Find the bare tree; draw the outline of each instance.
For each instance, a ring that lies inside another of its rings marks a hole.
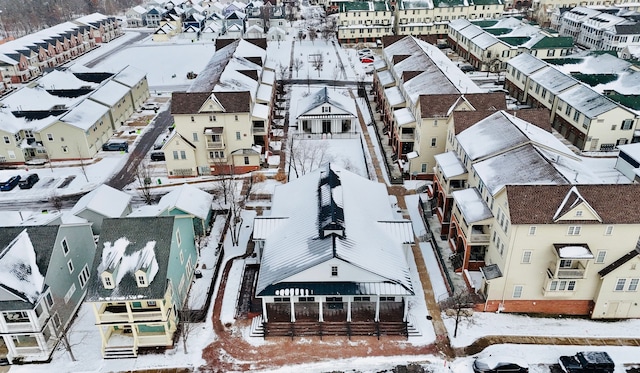
[[[303,140],[299,138],[292,137],[291,144],[289,148],[287,161],[290,169],[295,173],[296,178],[314,170],[324,163],[331,161],[331,157],[328,153],[328,143],[324,141]]]
[[[51,194],[49,198],[49,201],[53,206],[56,210],[60,210],[62,207],[62,199],[55,189],[54,189]]]
[[[192,296],[195,300],[191,304],[196,304],[202,300],[207,295],[204,293],[197,293],[190,291],[180,312],[179,327],[179,334],[182,339],[183,349],[185,354],[188,354],[188,341],[195,330],[201,327],[202,323],[197,318],[195,313],[190,308],[189,301]]]
[[[289,68],[287,65],[278,64],[278,72],[280,76],[280,79],[283,80],[286,78],[286,74]]]
[[[329,25],[325,25],[321,31],[321,35],[323,39],[326,43],[327,44],[334,34],[333,28],[332,30]]]
[[[299,29],[298,32],[297,36],[300,44],[303,39],[304,35],[304,33],[302,29]]]
[[[228,205],[230,217],[229,229],[231,233],[232,245],[237,246],[239,245],[240,228],[243,220],[241,214],[242,211],[245,205],[245,200],[246,196],[242,194],[242,183],[238,180],[234,180],[234,182],[229,185],[230,198],[228,200]]]
[[[298,77],[299,71],[303,68],[304,64],[303,60],[297,57],[293,60],[292,67],[294,69],[296,73],[296,77]]]
[[[323,68],[324,62],[324,57],[323,55],[319,50],[316,54],[310,55],[311,59],[311,64],[314,69],[318,71],[318,76],[320,76],[320,72]]]
[[[463,320],[471,321],[472,313],[473,315],[472,308],[474,304],[473,294],[465,289],[462,289],[457,291],[450,297],[440,302],[440,306],[442,309],[451,310],[452,317],[455,317],[454,339],[457,335],[458,327],[460,322]]]
[[[86,166],[85,161],[81,153],[80,146],[76,144],[79,160],[80,168],[81,172],[85,178],[86,182],[90,182],[89,181],[87,174]]]
[[[150,168],[147,162],[141,162],[136,169],[136,173],[135,175],[139,185],[138,190],[141,196],[147,205],[152,204],[153,200],[151,193],[152,176],[150,170]]]
[[[308,30],[308,34],[309,38],[312,42],[312,45],[314,42],[317,38],[318,37],[316,29],[313,27],[312,27]]]

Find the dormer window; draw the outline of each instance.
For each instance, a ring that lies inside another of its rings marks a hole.
[[[103,286],[107,289],[111,289],[115,288],[113,279],[111,275],[111,274],[106,273],[101,276],[102,278]]]
[[[139,287],[146,287],[148,286],[147,279],[145,274],[138,274],[136,277],[137,283]]]

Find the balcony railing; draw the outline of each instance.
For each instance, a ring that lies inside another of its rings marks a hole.
[[[490,239],[490,235],[488,234],[471,233],[470,238],[469,236],[469,241],[473,243],[488,243]]]
[[[225,147],[224,143],[221,141],[217,142],[207,141],[206,143],[207,149],[224,149]]]
[[[581,279],[585,277],[586,269],[580,265],[580,268],[558,268],[556,272],[556,262],[551,262],[549,267],[547,271],[549,278],[562,279]]]
[[[137,345],[141,347],[148,346],[156,346],[169,345],[172,343],[170,338],[164,333],[145,333],[143,334],[138,334],[137,339]]]
[[[264,126],[253,126],[252,129],[253,134],[266,134],[266,127]]]
[[[126,312],[126,307],[122,306],[118,306],[116,310],[114,306],[110,306],[102,313],[98,315],[98,323],[108,323],[129,322],[163,320],[163,315],[160,308],[156,308],[139,310],[132,309],[130,314]],[[125,311],[115,312],[123,308]]]
[[[412,133],[401,133],[400,135],[400,139],[403,141],[412,141],[415,139],[415,135]]]

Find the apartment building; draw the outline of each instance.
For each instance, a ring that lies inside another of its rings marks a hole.
[[[638,117],[633,110],[621,104],[631,100],[633,96],[626,95],[633,90],[633,82],[637,82],[638,76],[632,72],[627,75],[616,76],[616,80],[624,80],[625,84],[616,84],[617,91],[604,95],[578,80],[577,78],[560,71],[558,66],[553,66],[528,54],[522,54],[509,61],[506,76],[505,87],[512,96],[535,107],[545,107],[551,111],[551,121],[554,127],[570,142],[581,150],[588,151],[605,151],[614,150],[616,146],[640,140],[634,131],[638,125]],[[616,59],[612,55],[601,60]],[[588,77],[578,76],[587,82]]]
[[[266,39],[254,39],[232,40],[227,39],[217,41],[217,51],[203,71],[186,92],[173,92],[171,110],[175,122],[175,131],[163,146],[169,177],[175,177],[218,174],[244,173],[259,169],[265,160],[268,143],[273,108],[275,76],[274,66],[266,59]]]
[[[535,124],[504,112],[497,112],[477,121],[476,112],[456,112],[456,124],[448,134],[447,152],[436,156],[436,175],[433,188],[427,191],[434,196],[434,211],[442,225],[441,232],[448,241],[453,265],[460,272],[470,288],[483,295],[484,302],[476,305],[476,309],[487,311],[584,315],[594,318],[618,318],[639,317],[640,313],[630,300],[637,296],[638,279],[634,270],[638,262],[638,203],[634,198],[640,187],[636,184],[620,184],[625,178],[612,168],[575,155],[551,134],[549,126]],[[471,117],[472,124],[461,125],[466,121],[457,117]]]
[[[338,9],[339,13],[338,18],[338,40],[343,43],[374,42],[384,36],[393,35],[393,11],[388,1],[345,2],[339,3]]]

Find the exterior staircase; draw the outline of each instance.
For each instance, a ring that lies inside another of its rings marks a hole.
[[[103,355],[105,360],[106,359],[134,358],[137,357],[137,349],[132,346],[116,346],[112,347],[105,347]]]
[[[263,338],[265,336],[263,320],[261,315],[255,316],[252,320],[250,331],[250,336],[253,337],[259,337]]]

